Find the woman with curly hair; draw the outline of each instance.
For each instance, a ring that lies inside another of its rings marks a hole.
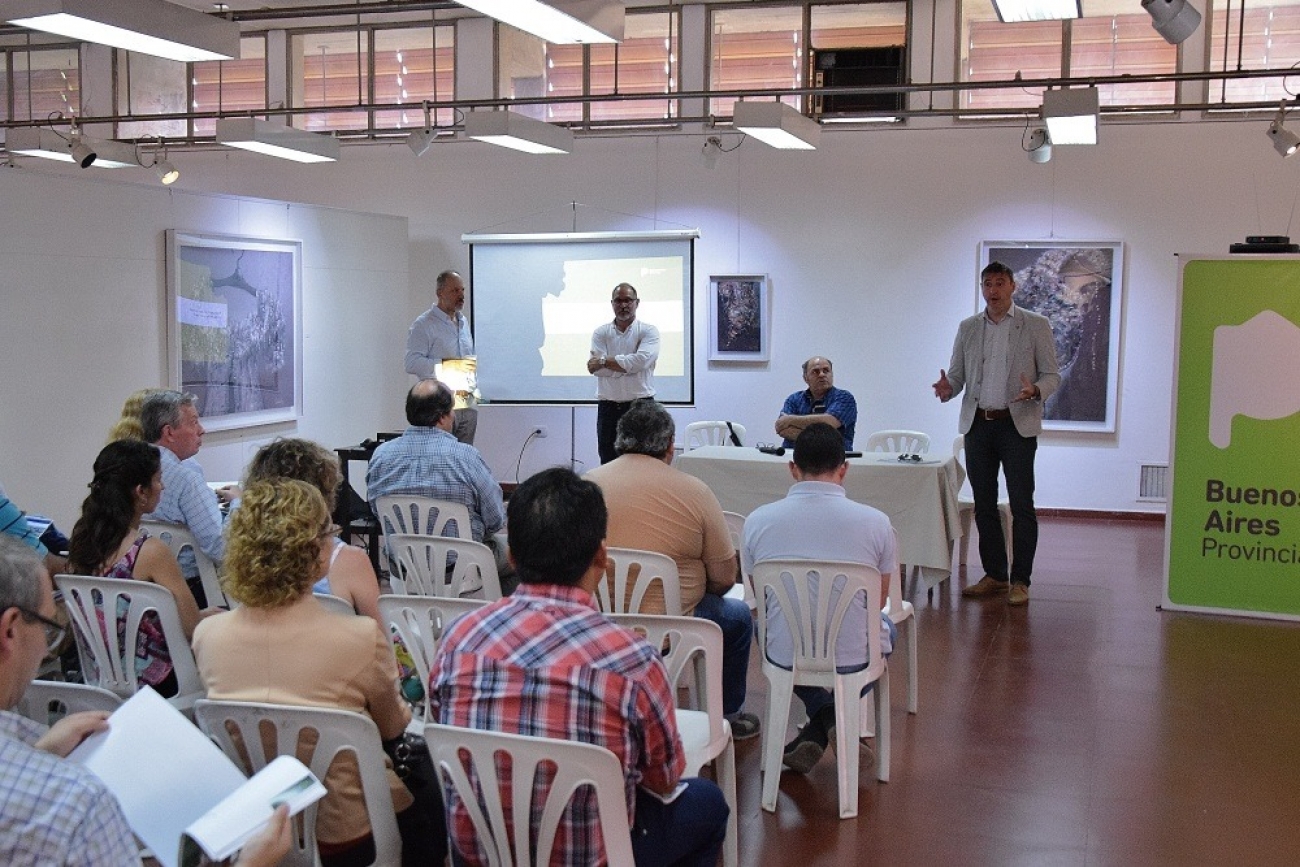
[[[203,621],[193,641],[198,670],[211,699],[339,708],[369,715],[385,741],[401,737],[411,713],[397,691],[397,665],[385,634],[373,619],[332,613],[312,594],[312,586],[328,571],[336,532],[325,499],[315,486],[295,479],[273,478],[250,483],[229,520],[223,589],[241,606]],[[331,767],[324,781],[328,792],[317,815],[316,832],[323,865],[330,867],[372,863],[374,849],[357,766],[352,756],[342,756]],[[390,771],[389,782],[404,842],[424,828],[425,847],[405,846],[403,864],[442,864],[446,843],[440,800],[435,815],[420,812],[403,783]]]
[[[245,487],[260,481],[276,478],[296,479],[313,485],[323,495],[330,513],[334,511],[336,497],[342,477],[337,456],[315,442],[297,438],[282,438],[262,447],[255,456],[247,472]],[[344,599],[358,613],[379,621],[377,602],[379,594],[378,580],[367,556],[362,550],[334,538],[331,542],[328,573],[313,585],[313,592],[330,594]]]
[[[163,489],[158,449],[137,440],[121,440],[103,447],[96,460],[89,494],[70,536],[68,561],[70,573],[153,582],[172,592],[186,638],[191,637],[202,615],[169,548],[140,528],[141,517],[156,508]],[[166,642],[157,615],[151,612],[142,619],[135,655],[137,678],[165,696],[175,695],[178,688]]]
[[[126,399],[121,412],[121,416],[110,430],[108,438],[109,442],[127,439],[144,441],[143,427],[141,421],[141,414],[145,400],[153,393],[161,390],[154,388],[144,388],[134,392]]]

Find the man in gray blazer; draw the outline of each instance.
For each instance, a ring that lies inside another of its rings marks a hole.
[[[1000,262],[991,262],[981,273],[982,295],[986,302],[986,310],[960,323],[949,367],[933,385],[935,394],[943,403],[964,391],[959,426],[965,437],[966,465],[973,492],[980,556],[985,575],[963,591],[963,596],[980,598],[1007,593],[1008,605],[1026,605],[1038,533],[1034,502],[1034,459],[1042,421],[1043,402],[1056,390],[1060,381],[1051,326],[1046,318],[1012,304],[1015,283],[1011,270]],[[997,507],[999,465],[1005,475],[1012,516],[1013,552],[1009,563]]]

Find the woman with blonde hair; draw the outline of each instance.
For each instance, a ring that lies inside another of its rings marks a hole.
[[[160,390],[155,388],[148,388],[135,391],[128,397],[123,406],[120,418],[110,430],[108,440],[112,442],[126,439],[144,441],[143,429],[141,421],[141,412],[145,401],[149,395]]]
[[[312,484],[323,495],[330,513],[334,512],[336,496],[342,477],[337,456],[315,442],[298,438],[281,438],[259,449],[248,469],[245,488],[256,482],[276,478],[294,479]],[[379,594],[378,580],[367,556],[362,550],[334,538],[331,543],[328,573],[313,585],[313,592],[330,594],[345,600],[358,613],[379,621],[377,602]]]
[[[411,711],[398,695],[395,658],[384,633],[372,619],[333,613],[312,595],[312,587],[328,570],[337,527],[332,524],[326,501],[317,488],[297,479],[273,478],[250,483],[229,520],[223,589],[240,607],[205,620],[197,629],[193,644],[200,675],[211,699],[337,708],[368,714],[386,742],[402,737]],[[328,792],[317,815],[316,835],[325,867],[372,863],[375,854],[356,759],[343,755],[332,766],[324,781]],[[436,810],[423,811],[401,781],[390,771],[389,782],[403,840],[403,864],[441,864],[446,850],[445,826],[439,797]],[[422,845],[407,845],[410,839],[422,839]]]
[[[142,517],[156,508],[163,489],[158,449],[137,440],[122,440],[105,445],[96,459],[89,494],[70,536],[68,560],[70,573],[152,582],[168,589],[174,598],[181,623],[187,638],[191,637],[202,615],[174,557],[166,545],[139,528]],[[151,612],[142,619],[135,657],[137,678],[165,696],[175,695],[178,689],[171,660],[157,615]]]

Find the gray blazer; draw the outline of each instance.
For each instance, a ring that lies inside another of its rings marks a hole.
[[[1041,432],[1043,403],[1059,386],[1060,378],[1050,323],[1045,317],[1013,305],[1009,314],[1012,318],[1006,398],[1017,431],[1024,437],[1036,436]],[[982,311],[960,323],[947,375],[955,396],[964,392],[958,430],[963,434],[969,431],[975,416],[982,378],[984,315]],[[1041,399],[1011,402],[1022,389],[1021,374],[1028,376],[1041,392]]]

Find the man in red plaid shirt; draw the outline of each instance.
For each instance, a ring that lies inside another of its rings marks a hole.
[[[510,555],[522,583],[514,594],[457,620],[444,635],[432,670],[429,694],[437,719],[444,724],[593,743],[610,750],[622,761],[636,865],[715,865],[723,842],[728,811],[720,788],[700,778],[681,780],[685,757],[675,720],[673,694],[658,652],[634,633],[614,624],[598,611],[593,593],[605,574],[607,513],[599,487],[566,469],[556,468],[541,472],[520,485],[508,504]],[[549,861],[554,865],[605,864],[602,831],[591,791],[582,789],[565,811]],[[487,864],[465,809],[451,788],[446,790],[453,864]]]

